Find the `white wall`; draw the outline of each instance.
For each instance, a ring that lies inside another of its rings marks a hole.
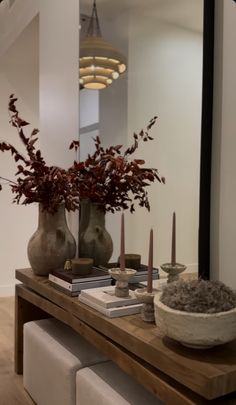
[[[147,262],[149,231],[153,226],[155,241],[155,255],[154,260],[155,266],[170,260],[172,212],[176,210],[177,220],[177,260],[187,265],[192,269],[197,270],[198,235],[200,141],[201,125],[202,48],[202,34],[188,30],[150,18],[146,19],[142,16],[134,15],[130,17],[129,34],[129,62],[128,99],[128,139],[131,144],[133,131],[140,131],[154,115],[158,115],[158,121],[151,133],[155,140],[145,143],[141,143],[135,157],[144,158],[147,166],[158,168],[160,174],[166,176],[166,185],[154,184],[149,189],[151,212],[149,213],[143,208],[138,207],[133,215],[127,215],[127,234],[126,243],[128,251],[142,254],[143,262]]]
[[[97,90],[90,91],[90,90],[84,88],[84,89],[80,91],[80,106],[79,104],[80,112],[80,129],[92,125],[98,124],[99,122],[99,91]]]
[[[40,123],[40,144],[42,152],[48,164],[54,164],[64,167],[70,165],[75,157],[74,153],[68,150],[71,140],[78,138],[79,126],[79,111],[78,107],[79,91],[78,74],[79,40],[78,36],[79,26],[79,4],[78,0],[72,0],[68,3],[61,0],[16,0],[14,6],[0,17],[5,18],[7,23],[2,28],[2,34],[0,44],[0,58],[1,88],[0,101],[1,105],[0,118],[0,130],[10,141],[11,137],[6,130],[7,111],[5,107],[10,93],[15,92],[22,99],[20,106],[23,114],[36,126]],[[2,217],[0,235],[4,242],[1,252],[0,294],[12,292],[14,281],[14,269],[29,265],[25,254],[28,241],[36,226],[37,220],[37,213],[31,206],[26,208],[9,205],[9,194],[0,194],[0,198],[4,198],[4,203],[7,210],[1,212]],[[6,65],[5,73],[2,71],[5,58],[11,45],[15,50],[13,54],[18,55],[20,47],[17,41],[19,36],[37,13],[39,13],[39,48],[40,58],[37,62],[38,78],[40,77],[39,88],[35,89],[30,80],[31,70],[29,65],[25,70],[22,66],[24,56],[28,51],[27,43],[22,44],[21,62],[17,62],[11,66]],[[70,214],[68,218],[70,228],[76,238],[78,231],[78,215]],[[33,107],[29,100],[35,97],[40,101],[39,111],[35,112],[37,119],[33,115]],[[6,160],[2,160],[1,155],[1,169],[7,166]],[[38,113],[40,118],[38,123]]]
[[[45,0],[40,1],[36,0],[16,0],[10,8],[10,0],[6,0],[0,4],[0,57],[4,54],[19,36],[27,26],[39,12],[40,3],[42,4]]]
[[[73,152],[68,149],[70,144],[73,139],[78,139],[79,127],[78,117],[79,105],[79,82],[78,78],[79,56],[79,4],[78,0],[72,0],[68,3],[63,0],[55,0],[45,1],[40,1],[40,122],[41,136],[40,134],[42,152],[48,163],[65,167],[70,166],[75,156]]]
[[[127,71],[123,74],[109,86],[105,89],[99,92],[99,108],[100,132],[102,141],[105,146],[115,145],[121,143],[123,146],[127,144],[128,107],[128,87],[129,73]],[[116,15],[112,15],[112,20],[102,20],[102,31],[104,39],[108,41],[128,59],[129,45],[129,13],[125,12]]]
[[[236,236],[236,217],[235,213],[236,201],[236,188],[235,184],[236,162],[235,156],[236,144],[236,116],[235,112],[236,98],[236,77],[235,73],[236,59],[236,49],[235,45],[236,31],[236,5],[234,1],[226,0],[228,1],[216,0],[215,45],[215,72],[214,79],[215,83],[214,94],[214,116],[213,139],[212,183],[211,211],[212,215],[211,222],[211,277],[219,279],[235,289],[236,287],[236,274],[235,270],[236,254],[235,244]]]
[[[39,82],[38,59],[38,20],[36,17],[23,33],[19,36],[17,40],[4,55],[1,60],[0,69],[0,139],[5,140],[12,143],[15,147],[23,152],[24,149],[18,137],[16,130],[9,125],[9,117],[7,109],[8,100],[11,93],[15,93],[19,98],[17,105],[22,117],[32,123],[33,127],[38,127],[39,123]],[[37,222],[37,207],[32,205],[28,207],[12,205],[13,195],[6,184],[0,194],[0,260],[1,264],[0,273],[0,295],[8,295],[14,293],[14,272],[16,268],[28,267],[28,261],[26,251],[28,241],[33,232],[36,230]],[[14,180],[14,175],[16,172],[16,166],[11,156],[5,152],[0,154],[0,175]]]

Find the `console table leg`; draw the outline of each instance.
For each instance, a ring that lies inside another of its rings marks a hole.
[[[35,320],[43,319],[51,316],[45,312],[28,301],[26,300],[18,294],[18,290],[16,285],[15,294],[15,371],[18,375],[23,373],[23,329],[24,323]]]

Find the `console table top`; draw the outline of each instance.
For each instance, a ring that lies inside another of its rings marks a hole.
[[[197,350],[185,348],[180,344],[166,337],[162,336],[156,325],[143,322],[140,315],[134,315],[111,319],[106,317],[95,310],[79,302],[77,297],[71,298],[53,288],[46,277],[35,276],[31,269],[21,269],[16,271],[16,279],[22,282],[24,286],[31,290],[42,298],[56,305],[59,309],[64,311],[92,328],[104,337],[109,339],[124,350],[129,352],[146,365],[152,370],[164,373],[167,378],[171,378],[178,385],[182,386],[196,394],[202,398],[204,402],[188,402],[191,403],[211,403],[213,399],[214,404],[220,403],[225,404],[231,404],[236,403],[235,396],[231,394],[232,400],[225,399],[222,403],[218,398],[222,396],[236,391],[236,341],[230,343],[225,345],[205,350]]]

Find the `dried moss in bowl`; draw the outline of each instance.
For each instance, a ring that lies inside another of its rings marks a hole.
[[[160,299],[163,304],[173,309],[187,312],[213,314],[228,311],[236,307],[236,293],[220,281],[209,281],[198,279],[200,280],[182,281],[182,280],[168,284],[164,289]]]

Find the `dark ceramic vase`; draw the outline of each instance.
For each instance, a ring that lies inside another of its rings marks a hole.
[[[110,235],[105,227],[105,212],[102,208],[101,204],[92,203],[88,201],[82,201],[81,204],[80,218],[79,235],[79,256],[82,257],[93,258],[95,266],[101,265],[105,266],[109,261],[112,255],[113,249],[113,243]]]
[[[39,215],[38,228],[29,241],[27,251],[29,261],[33,271],[37,275],[44,276],[48,275],[50,271],[64,267],[65,260],[74,258],[76,251],[76,243],[74,238],[67,225],[64,205],[61,205],[56,212],[52,214],[42,209],[42,205],[39,205]]]

